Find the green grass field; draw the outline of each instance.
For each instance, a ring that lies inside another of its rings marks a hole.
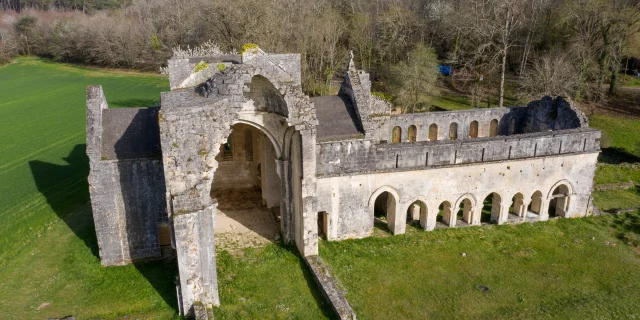
[[[347,290],[347,298],[360,319],[632,319],[640,316],[640,281],[640,260],[637,240],[640,229],[640,213],[626,216],[608,216],[579,219],[562,219],[545,222],[512,226],[473,227],[458,229],[443,229],[427,232],[412,228],[404,235],[322,243],[320,253]]]
[[[20,58],[14,63],[0,67],[0,179],[0,251],[0,314],[7,319],[42,319],[72,315],[79,319],[111,319],[124,317],[146,319],[177,319],[177,301],[174,283],[177,266],[174,262],[159,262],[107,268],[100,265],[93,221],[88,203],[88,160],[85,154],[85,87],[94,84],[102,85],[110,107],[129,107],[158,105],[160,92],[169,90],[167,78],[155,75],[92,69],[53,63],[34,58]],[[252,252],[243,257],[220,256],[219,271],[222,306],[216,313],[217,318],[296,318],[318,319],[325,318],[326,310],[315,293],[315,287],[302,267],[299,256],[286,249],[275,245],[260,252]]]

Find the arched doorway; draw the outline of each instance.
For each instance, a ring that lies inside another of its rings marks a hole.
[[[408,207],[407,212],[407,224],[417,226],[419,223],[424,229],[426,225],[427,213],[427,207],[424,202],[420,200],[416,200]]]
[[[458,207],[456,218],[455,226],[466,226],[472,224],[473,204],[470,199],[466,198],[461,201]]]
[[[451,225],[455,222],[452,216],[451,203],[447,201],[443,201],[439,206],[438,209],[438,213],[436,219],[436,227],[452,227],[456,225]]]
[[[550,218],[555,217],[565,217],[569,207],[569,199],[570,191],[568,186],[564,184],[561,184],[555,188],[552,193],[551,198],[549,202],[549,206],[548,213]]]
[[[374,203],[374,227],[382,231],[391,232],[393,228],[393,224],[395,223],[395,219],[397,200],[395,196],[391,193],[387,191],[384,191],[377,196]]]
[[[498,222],[500,218],[501,209],[502,201],[501,196],[495,192],[488,195],[483,201],[483,207],[481,213],[480,222],[483,223]]]
[[[217,219],[215,229],[217,247],[224,250],[233,250],[264,245],[274,241],[280,238],[280,229],[281,179],[277,172],[277,155],[275,147],[265,133],[256,127],[243,123],[237,123],[233,126],[226,143],[220,145],[220,151],[216,159],[218,165],[214,173],[210,195],[218,203]]]
[[[535,191],[532,195],[531,197],[529,206],[524,218],[525,221],[535,221],[539,219],[540,217],[541,212],[542,208],[542,195],[541,191]]]
[[[515,222],[520,221],[525,217],[527,211],[527,207],[525,206],[524,197],[522,193],[516,193],[512,198],[511,204],[509,208],[509,215],[508,219]]]

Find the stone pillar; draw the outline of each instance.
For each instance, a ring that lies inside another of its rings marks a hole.
[[[437,219],[438,211],[437,206],[436,209],[434,213],[430,214],[429,213],[428,208],[425,208],[425,210],[421,211],[420,218],[420,224],[423,229],[427,231],[429,231],[434,230],[437,222],[436,219]]]
[[[504,211],[502,206],[502,202],[500,198],[496,196],[495,192],[492,196],[492,205],[490,221],[499,223],[500,224],[505,221],[506,221],[505,217],[503,217],[503,213]]]
[[[180,305],[186,316],[193,316],[194,304],[201,304],[207,307],[219,305],[214,239],[214,231],[217,208],[217,203],[199,211],[175,215],[173,220],[177,257],[179,269]]]
[[[548,208],[549,202],[548,200],[541,200],[537,203],[539,203],[539,213],[540,221],[547,221],[549,218]],[[534,206],[536,203],[534,199],[534,201],[532,204],[532,210],[534,210]]]
[[[453,213],[451,207],[446,205],[444,206],[443,207],[443,222],[450,227],[455,227],[456,217]]]
[[[499,211],[500,209],[498,224],[502,224],[508,221],[509,211],[510,203],[505,202],[501,202]]]
[[[387,208],[388,222],[388,226],[392,234],[396,235],[405,233],[406,223],[406,215],[401,210],[401,206],[397,200],[393,201],[390,196],[387,201],[388,201]]]
[[[301,136],[302,154],[301,160],[303,161],[302,180],[302,239],[302,243],[297,245],[303,256],[318,255],[317,210],[316,185],[316,136],[315,129],[305,129],[300,131]]]

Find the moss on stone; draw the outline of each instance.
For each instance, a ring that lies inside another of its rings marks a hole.
[[[194,66],[193,72],[196,73],[204,70],[210,65],[204,61],[200,61],[199,63]]]
[[[256,53],[259,48],[259,47],[257,44],[253,43],[245,43],[242,47],[241,54],[251,51],[251,53]]]

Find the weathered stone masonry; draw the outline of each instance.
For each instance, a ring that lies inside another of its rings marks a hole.
[[[260,148],[259,159],[241,163],[262,166],[243,169],[242,173],[259,172],[262,180],[244,177],[243,186],[260,183],[263,201],[271,208],[279,207],[280,231],[285,242],[294,244],[305,257],[318,255],[318,235],[334,240],[370,236],[377,214],[384,214],[391,233],[404,233],[407,221],[418,220],[425,230],[490,222],[481,213],[484,198],[491,199],[491,222],[500,224],[527,221],[543,221],[553,216],[578,217],[590,214],[592,182],[600,143],[600,132],[589,128],[587,118],[568,101],[546,97],[527,106],[399,115],[392,115],[389,103],[371,94],[369,75],[350,62],[338,96],[308,98],[301,91],[300,56],[293,54],[268,54],[256,48],[242,54],[169,60],[171,92],[162,93],[160,108],[109,109],[100,87],[87,88],[87,152],[91,162],[90,193],[102,264],[121,265],[132,261],[170,255],[169,246],[175,250],[179,267],[179,296],[181,312],[193,315],[194,305],[218,305],[214,228],[219,204],[212,191],[215,178],[234,176],[228,172],[215,173],[224,157],[220,147],[227,143],[234,127],[247,126],[260,137],[251,148]],[[233,188],[234,183],[220,183],[218,187]]]

